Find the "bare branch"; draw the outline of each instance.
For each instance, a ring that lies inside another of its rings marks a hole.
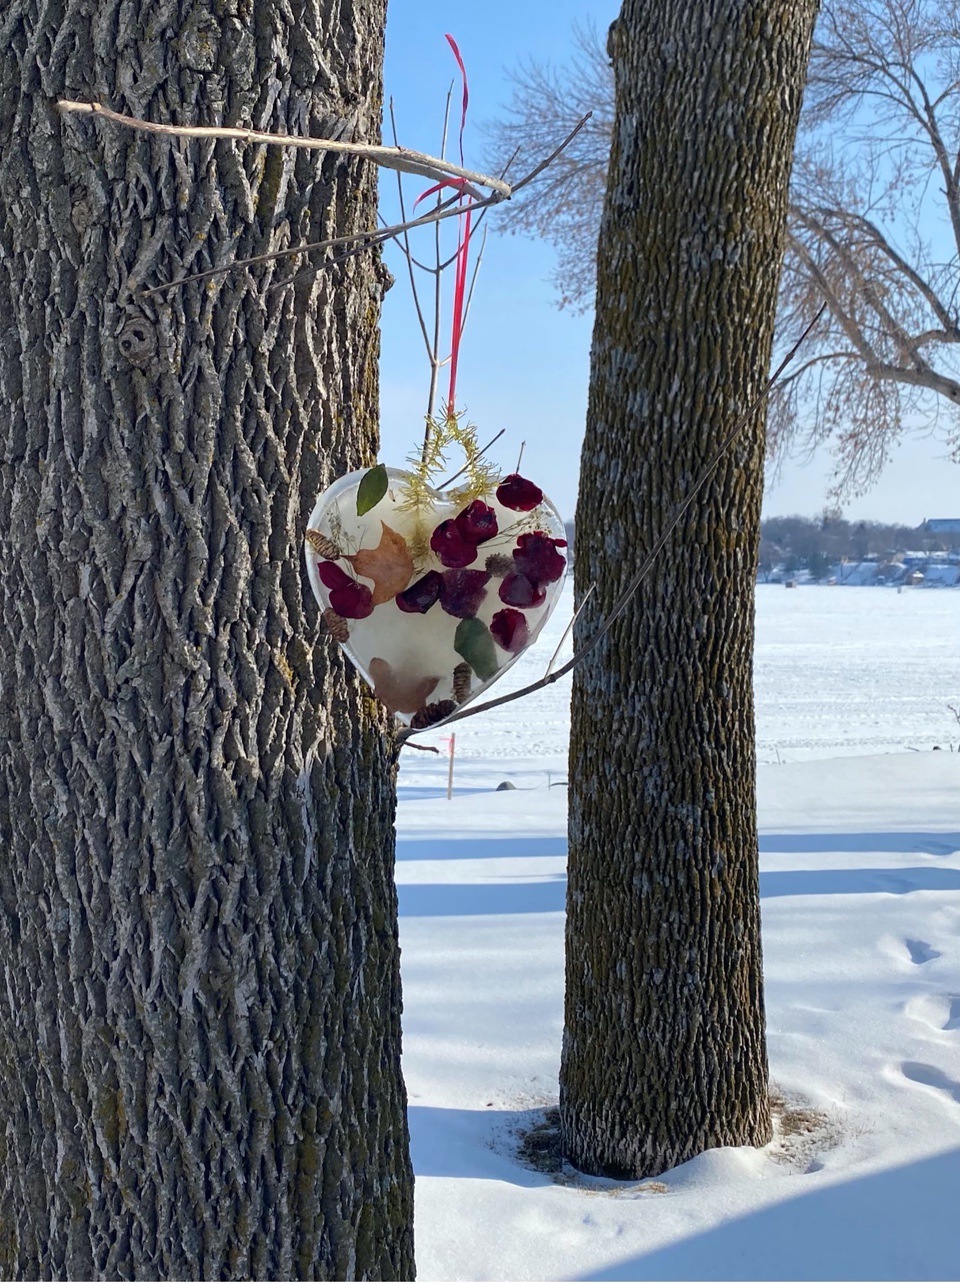
[[[529,182],[524,199],[514,201],[503,213],[502,224],[508,231],[536,236],[553,244],[558,252],[558,265],[553,277],[560,295],[561,306],[581,310],[592,305],[595,288],[595,250],[601,215],[613,122],[614,81],[610,64],[597,29],[590,25],[574,28],[574,55],[566,65],[556,68],[530,60],[521,64],[509,75],[513,85],[512,96],[500,119],[483,127],[492,144],[488,162],[494,169],[508,153],[518,150],[526,156],[544,153],[552,138],[569,129],[571,123],[589,111],[591,120],[558,163]]]
[[[934,391],[955,405],[960,406],[960,382],[939,374],[928,368],[917,370],[905,367],[880,363],[867,367],[873,377],[879,380],[891,380],[898,383],[912,385]]]
[[[144,297],[161,293],[187,284],[225,274],[239,268],[333,247],[361,243],[361,248],[366,249],[382,244],[410,230],[431,225],[451,217],[459,217],[465,212],[459,191],[425,215],[392,226],[307,244],[235,261],[230,264],[186,276],[142,292]],[[473,202],[467,207],[472,213],[498,204],[504,199],[498,190]],[[539,173],[552,158],[561,153],[584,125],[586,117],[567,137],[547,160],[540,163],[532,173]],[[313,269],[317,271],[339,260],[331,260]],[[523,186],[530,175],[514,186],[513,190]]]
[[[321,151],[330,151],[372,160],[380,166],[438,181],[453,178],[463,181],[461,190],[473,199],[481,199],[480,187],[508,200],[512,193],[510,185],[500,179],[463,168],[444,160],[404,148],[306,137],[299,137],[231,127],[195,126],[178,126],[147,121],[118,113],[97,102],[80,102],[63,99],[56,104],[61,113],[92,114],[136,131],[190,139],[222,139],[238,142],[288,146]]]
[[[476,283],[483,260],[487,237],[487,229],[484,229],[475,261],[465,303],[461,331],[461,338],[465,330],[470,314]]]
[[[771,408],[774,448],[804,423],[809,442],[837,441],[848,485],[869,480],[887,459],[889,443],[912,425],[935,422],[939,404],[955,406],[950,390],[960,375],[960,201],[960,5],[957,0],[825,0],[816,32],[791,192],[790,235],[782,277],[778,321],[779,340],[784,343],[827,300],[831,319],[818,329],[817,342],[825,354],[857,346],[858,357],[806,362]],[[561,307],[589,308],[594,298],[596,241],[601,218],[613,114],[614,82],[603,41],[597,31],[577,30],[575,57],[560,70],[528,60],[513,73],[513,95],[499,121],[486,129],[496,139],[493,155],[515,146],[543,148],[543,130],[557,129],[571,111],[596,107],[591,124],[558,164],[530,184],[527,197],[512,203],[504,218],[506,228],[553,242],[559,250],[555,275]],[[960,418],[949,429],[960,446]],[[911,372],[896,385],[894,371]]]
[[[849,359],[856,360],[858,356],[857,352],[849,350],[833,351],[816,355],[802,365],[794,372],[781,378],[780,387],[782,389],[802,378],[811,369],[817,365],[839,360]]]
[[[877,364],[877,356],[871,347],[860,327],[844,308],[838,296],[832,287],[825,273],[802,242],[794,238],[792,241],[793,249],[805,264],[811,277],[817,284],[821,296],[825,299],[833,317],[864,361],[870,364]]]
[[[441,230],[439,220],[434,227],[435,260],[434,295],[434,320],[433,337],[430,358],[430,377],[422,454],[423,461],[427,459],[435,410],[439,376],[442,363],[440,357],[440,339],[442,308],[442,271]],[[447,144],[453,91],[452,81],[446,95],[441,141],[441,154],[445,156]],[[460,209],[460,202],[456,201],[456,208]],[[438,193],[438,206],[440,201]]]
[[[929,334],[942,336],[943,341],[960,341],[960,330],[955,313],[951,312],[941,300],[932,286],[893,246],[874,221],[855,211],[826,208],[817,211],[821,218],[838,222],[852,229],[866,232],[871,241],[890,261],[897,270],[917,288],[945,329]],[[805,214],[797,207],[792,207],[791,212],[802,219]]]
[[[575,626],[576,622],[596,588],[595,581],[588,588],[562,635],[552,656],[546,667],[544,677],[549,676],[564,644]]]
[[[195,282],[226,274],[236,269],[341,246],[353,246],[355,251],[362,251],[384,243],[411,229],[422,227],[459,214],[458,196],[453,196],[430,213],[404,223],[374,230],[332,238],[323,241],[310,243],[244,259],[174,280],[140,292],[143,297],[159,294]],[[321,265],[316,270],[342,260],[334,258]],[[485,203],[493,203],[500,198],[485,198]]]

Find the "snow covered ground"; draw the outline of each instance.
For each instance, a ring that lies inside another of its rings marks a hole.
[[[960,758],[960,730],[945,705],[960,705],[960,592],[759,588],[756,688],[762,765],[759,779],[765,966],[771,1073],[788,1108],[786,1131],[764,1150],[727,1149],[710,1152],[648,1183],[616,1183],[534,1171],[517,1157],[517,1133],[539,1123],[555,1100],[562,1021],[567,679],[537,697],[458,724],[454,799],[445,798],[446,761],[406,751],[399,781],[398,850],[404,990],[405,1065],[417,1190],[417,1254],[420,1279],[958,1279],[960,1268]],[[562,605],[534,657],[523,657],[505,681],[517,686],[538,676],[565,623]]]

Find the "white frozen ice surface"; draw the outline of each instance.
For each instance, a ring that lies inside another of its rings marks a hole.
[[[760,585],[757,590],[755,673],[758,755],[760,761],[795,761],[807,758],[926,749],[960,743],[960,727],[947,705],[960,706],[960,592],[950,589],[912,588],[907,589],[804,586],[791,591],[776,585]]]
[[[514,1135],[556,1100],[562,1020],[568,679],[528,700],[458,724],[454,798],[445,799],[446,759],[405,751],[399,780],[398,849],[406,1073],[417,1189],[417,1255],[420,1280],[553,1279],[957,1279],[960,1275],[960,787],[960,731],[944,706],[960,703],[960,592],[782,587],[758,589],[758,719],[761,741],[786,761],[760,767],[761,875],[768,1030],[772,1077],[789,1099],[804,1101],[824,1118],[809,1136],[756,1151],[730,1148],[708,1153],[659,1178],[665,1188],[566,1177],[566,1185],[520,1165]],[[538,676],[563,627],[563,603],[533,656],[525,656],[506,680],[519,685]]]

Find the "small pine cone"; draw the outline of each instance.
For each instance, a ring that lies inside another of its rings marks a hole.
[[[464,662],[457,665],[453,673],[453,690],[455,699],[458,704],[463,704],[469,697],[471,692],[472,674],[471,666]]]
[[[425,705],[413,717],[410,724],[412,729],[424,729],[446,718],[456,710],[457,706],[455,702],[450,699]]]
[[[324,535],[319,531],[309,528],[306,533],[306,539],[312,549],[320,556],[326,559],[333,560],[339,559],[342,555],[340,548],[328,537]]]
[[[513,557],[502,554],[492,554],[486,558],[485,569],[491,576],[502,578],[511,573],[516,569]]]
[[[321,615],[328,634],[339,643],[345,643],[349,637],[349,627],[347,621],[331,608],[326,608]]]

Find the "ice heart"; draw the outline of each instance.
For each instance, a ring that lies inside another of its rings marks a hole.
[[[534,642],[559,598],[566,566],[564,526],[558,512],[534,484],[514,474],[488,494],[438,493],[408,472],[380,467],[343,476],[319,496],[310,518],[305,550],[309,578],[329,631],[383,703],[405,724],[423,728],[443,719],[489,686]]]

